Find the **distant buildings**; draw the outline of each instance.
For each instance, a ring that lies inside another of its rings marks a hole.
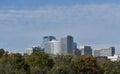
[[[79,56],[81,55],[81,51],[78,47],[77,49],[77,43],[75,41],[74,43],[73,47],[74,45],[73,54]]]
[[[94,51],[94,55],[95,57],[102,56],[113,56],[115,53],[115,47],[110,47],[106,48],[103,48],[95,50]]]
[[[74,50],[74,55],[80,56],[81,54],[81,50],[77,48],[75,49]]]
[[[111,61],[118,61],[119,63],[120,59],[120,54],[116,54],[113,56],[107,56],[107,58]]]
[[[73,44],[73,49],[77,49],[77,43],[75,41]]]
[[[45,44],[45,43],[49,41],[55,40],[57,39],[53,36],[44,36],[43,39],[42,47],[44,50]]]
[[[45,43],[45,48],[44,52],[50,54],[55,54],[53,55],[61,54],[61,50],[60,41],[54,40],[50,41],[49,41]]]
[[[26,51],[27,55],[30,55],[35,52],[42,51],[40,47],[38,46],[34,46],[30,48],[27,48]]]
[[[45,46],[45,51],[44,49],[45,53],[52,54],[73,54],[73,47],[74,49],[73,44],[73,37],[68,35],[68,36],[63,37],[59,40],[55,40],[49,41],[44,44]]]
[[[94,57],[98,57],[102,54],[100,54],[101,50],[100,49],[96,49],[95,51],[94,49]]]
[[[69,54],[67,53],[72,54],[73,54],[73,50],[74,46],[73,48],[74,44],[73,41],[73,37],[69,35],[66,36],[61,38],[60,43],[61,41],[61,46],[62,54]]]
[[[92,55],[92,48],[89,46],[81,46],[80,45],[81,55]]]
[[[59,39],[61,40],[57,40],[54,36],[44,36],[43,38],[43,42],[42,46],[43,44],[43,49],[41,49],[40,47],[36,47],[28,48],[27,47],[26,52],[29,56],[30,55],[35,52],[40,51],[42,51],[48,54],[55,55],[59,54],[57,55],[66,54],[73,54],[78,56],[83,55],[92,55],[92,50],[91,46],[80,46],[80,48],[77,48],[77,44],[78,43],[74,42],[74,38],[72,36],[68,35],[65,36],[61,38]],[[95,57],[102,58],[100,57],[104,58],[104,57],[106,58],[108,56],[113,56],[115,53],[115,47],[109,47],[107,48],[102,48],[95,50],[94,51],[94,57]]]
[[[43,40],[44,43],[50,41],[55,40],[57,39],[53,36],[45,36],[44,35]]]

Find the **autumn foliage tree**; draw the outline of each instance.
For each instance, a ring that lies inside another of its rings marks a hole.
[[[95,59],[94,57],[89,55],[87,56],[77,56],[68,54],[64,55],[50,55],[46,54],[43,52],[39,51],[34,53],[29,56],[25,57],[23,56],[19,53],[5,53],[7,52],[3,49],[0,49],[0,74],[120,74],[120,70],[119,72],[120,66],[120,62],[112,62],[108,60],[106,60],[96,61],[96,57]]]
[[[54,57],[55,64],[51,70],[50,69],[49,74],[73,74],[71,72],[72,70],[70,66],[72,57],[74,56],[72,55],[58,55]]]
[[[74,74],[102,74],[101,70],[98,66],[96,62],[96,59],[94,57],[90,56],[74,56],[71,62],[71,67],[74,72]]]
[[[49,57],[49,55],[42,52],[36,52],[34,53],[27,58],[27,61],[30,66],[31,72],[33,74],[46,74],[48,70],[49,71],[51,69],[54,64],[53,60]]]

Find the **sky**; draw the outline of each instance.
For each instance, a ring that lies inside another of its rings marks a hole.
[[[4,48],[6,50],[10,52],[25,52],[25,49],[34,46],[41,46],[42,42],[42,37],[47,35],[51,35],[56,37],[58,40],[65,35],[70,35],[74,37],[74,41],[77,42],[78,46],[83,45],[88,45],[92,46],[93,49],[98,48],[113,46],[117,47],[116,48],[116,53],[120,53],[120,33],[119,35],[120,29],[120,0],[0,0],[0,48]]]

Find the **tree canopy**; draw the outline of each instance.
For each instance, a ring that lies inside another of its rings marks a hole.
[[[97,59],[92,56],[82,56],[68,55],[70,54],[66,55],[57,55],[53,56],[46,54],[43,52],[39,51],[34,53],[29,56],[25,57],[23,56],[19,53],[5,53],[7,52],[3,49],[0,49],[0,74],[120,74],[120,70],[119,72],[120,66],[120,62],[112,62],[108,60],[106,62],[105,60],[97,61],[95,60]]]

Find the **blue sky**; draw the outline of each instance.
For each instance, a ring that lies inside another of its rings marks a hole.
[[[7,8],[12,7],[17,9],[30,8],[34,8],[42,6],[51,5],[66,5],[64,6],[69,5],[82,4],[82,5],[87,4],[119,4],[120,2],[120,0],[1,0],[0,3],[0,7],[3,8]]]
[[[78,46],[83,45],[90,45],[94,48],[97,48],[111,46],[115,46],[117,51],[115,52],[120,53],[119,48],[120,50],[120,33],[119,35],[120,29],[120,20],[119,22],[120,16],[120,0],[57,0],[9,0],[1,0],[0,3],[0,48],[3,48],[11,52],[25,52],[25,48],[31,47],[35,45],[41,45],[42,41],[42,37],[46,35],[51,35],[56,36],[57,39],[67,34],[74,36],[74,40],[78,43]]]

